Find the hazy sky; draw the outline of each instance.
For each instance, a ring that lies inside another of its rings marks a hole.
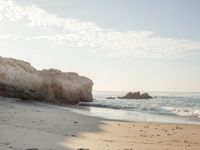
[[[169,0],[165,1],[161,0],[0,0],[0,55],[6,57],[12,57],[30,62],[36,69],[51,68],[57,68],[66,72],[77,72],[92,79],[94,83],[94,90],[114,90],[125,91],[129,90],[158,91],[171,91],[200,92],[200,11],[200,0]]]

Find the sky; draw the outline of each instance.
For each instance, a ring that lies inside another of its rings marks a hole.
[[[10,57],[27,61],[31,63],[36,69],[52,68],[56,68],[66,72],[76,72],[92,79],[94,83],[94,91],[156,91],[183,92],[200,92],[200,18],[200,0],[170,0],[166,1],[160,0],[70,0],[0,0],[0,56],[6,57]]]

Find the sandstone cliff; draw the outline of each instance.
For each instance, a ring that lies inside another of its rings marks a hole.
[[[85,77],[80,76],[76,73],[68,72],[70,73],[65,73],[55,69],[44,70],[38,71],[28,63],[23,61],[10,58],[6,58],[0,57],[0,96],[15,97],[23,99],[32,99],[40,101],[45,101],[57,103],[72,103],[70,104],[76,103],[80,101],[92,101],[92,86],[93,84],[91,80]]]

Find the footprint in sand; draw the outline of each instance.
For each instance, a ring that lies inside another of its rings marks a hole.
[[[178,130],[182,130],[183,128],[176,126],[177,131]]]
[[[10,145],[10,143],[8,142],[6,142],[2,144],[6,145]]]
[[[109,142],[113,142],[113,140],[105,140],[103,141]]]
[[[161,135],[157,135],[155,136],[159,136]]]
[[[184,140],[185,143],[190,143],[186,140]]]

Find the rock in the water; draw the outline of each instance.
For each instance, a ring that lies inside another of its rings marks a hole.
[[[117,98],[122,99],[149,99],[153,97],[151,96],[147,93],[140,94],[140,92],[132,92],[134,93],[130,92],[128,93],[124,96],[120,97]]]
[[[93,83],[88,77],[80,76],[76,73],[71,72],[67,73],[62,72],[56,69],[42,70],[41,71],[37,70],[28,63],[23,61],[10,58],[6,58],[0,57],[0,96],[14,97],[24,99],[32,99],[41,101],[45,101],[57,103],[76,103],[80,101],[93,101],[92,93],[92,89]]]
[[[106,99],[115,99],[115,97],[106,97]]]

